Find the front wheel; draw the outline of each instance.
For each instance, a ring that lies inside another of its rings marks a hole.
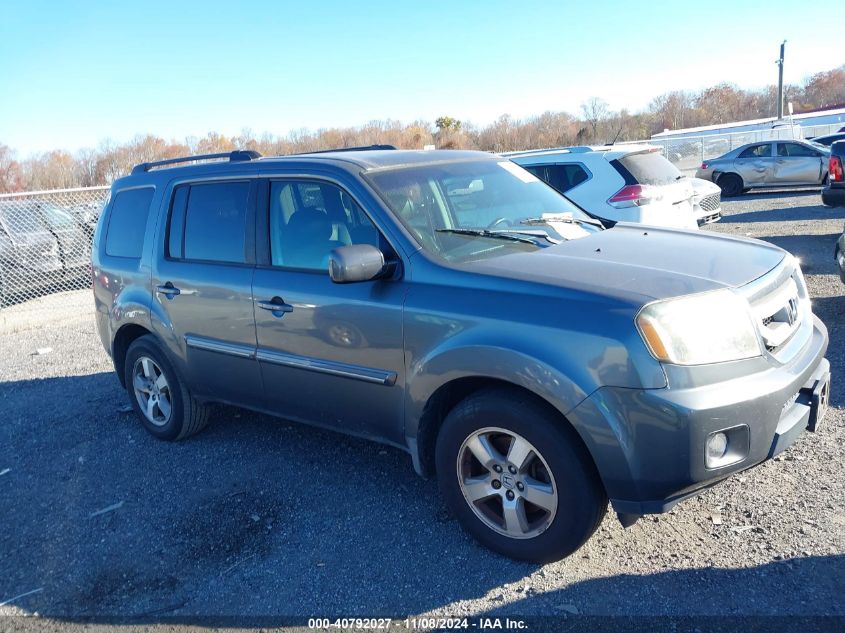
[[[606,512],[607,499],[592,460],[577,435],[562,419],[541,402],[515,391],[492,389],[476,393],[457,405],[448,415],[439,434],[436,449],[436,465],[439,484],[446,503],[465,529],[482,544],[495,551],[513,558],[538,562],[558,560],[574,552],[594,533]]]

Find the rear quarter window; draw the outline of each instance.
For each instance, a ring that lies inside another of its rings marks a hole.
[[[552,165],[532,166],[525,166],[527,170],[563,194],[589,179],[590,175],[582,165],[578,164],[550,164]]]
[[[154,192],[152,187],[143,188],[121,191],[116,194],[113,201],[106,234],[105,247],[106,254],[110,256],[140,259],[142,252],[146,225]]]
[[[682,177],[681,172],[668,160],[656,151],[646,153],[634,154],[612,161],[617,169],[626,180],[626,184],[661,185],[670,184]]]

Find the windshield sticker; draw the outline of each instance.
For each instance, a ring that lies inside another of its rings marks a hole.
[[[593,234],[577,224],[574,224],[551,220],[547,224],[563,238],[567,240],[579,239]]]
[[[513,175],[517,177],[522,181],[526,183],[541,182],[538,178],[526,170],[514,163],[509,161],[503,161],[496,163],[501,167]]]

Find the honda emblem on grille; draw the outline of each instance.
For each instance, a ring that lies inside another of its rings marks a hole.
[[[797,298],[790,298],[787,308],[787,319],[790,326],[794,325],[798,318],[798,302]]]

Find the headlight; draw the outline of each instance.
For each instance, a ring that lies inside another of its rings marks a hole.
[[[681,365],[696,365],[751,358],[762,354],[758,336],[752,320],[748,303],[729,289],[710,292],[651,303],[642,308],[636,318],[637,326],[644,341],[653,355],[660,361]]]

